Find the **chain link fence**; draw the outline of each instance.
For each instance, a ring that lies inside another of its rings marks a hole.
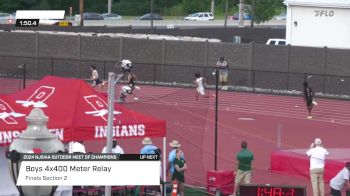
[[[293,72],[268,71],[237,69],[229,69],[229,90],[267,93],[286,94],[296,95],[301,93],[303,81],[307,80],[315,93],[319,96],[350,99],[350,77],[346,76],[319,74],[313,74]],[[106,60],[78,60],[66,58],[54,58],[16,57],[17,66],[8,66],[6,70],[2,72],[0,76],[2,81],[1,84],[2,93],[9,93],[24,88],[29,84],[36,80],[40,79],[47,75],[72,78],[89,79],[91,74],[90,66],[95,65],[99,73],[101,79],[107,80],[108,72],[113,72],[120,73],[121,69],[118,62]],[[136,74],[139,83],[143,84],[173,86],[192,87],[195,73],[199,73],[206,78],[208,88],[215,88],[214,66],[182,65],[178,65],[143,63],[134,62],[132,70]],[[38,60],[38,66],[35,65]]]

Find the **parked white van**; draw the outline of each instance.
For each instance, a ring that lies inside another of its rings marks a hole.
[[[286,45],[286,40],[285,39],[281,39],[273,38],[274,39],[269,39],[266,44],[269,45]]]

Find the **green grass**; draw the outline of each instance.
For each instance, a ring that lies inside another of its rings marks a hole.
[[[205,192],[208,190],[204,189],[197,189],[196,187],[196,189],[188,187],[186,187],[185,190],[185,195],[188,196],[206,196],[210,195]]]

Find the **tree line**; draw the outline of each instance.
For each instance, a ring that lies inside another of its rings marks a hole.
[[[227,0],[154,0],[154,12],[162,15],[163,16],[184,16],[196,12],[210,12],[212,1],[215,3],[215,16],[223,16],[225,11],[226,1]],[[69,7],[73,7],[73,14],[79,14],[79,0],[0,0],[0,12],[6,12],[11,13],[17,10],[58,10],[56,9],[65,10],[68,14]],[[253,10],[251,5],[255,4],[255,20],[258,22],[263,22],[272,18],[273,15],[279,14],[280,10],[284,8],[283,0],[242,0],[246,4],[245,9],[248,14],[252,14]],[[112,8],[112,12],[125,16],[138,16],[150,12],[150,4],[151,0],[113,0]],[[107,12],[107,6],[108,0],[84,0],[84,8],[85,12],[94,12],[103,13]],[[238,11],[238,5],[240,0],[228,0],[229,15],[233,15],[233,13]]]

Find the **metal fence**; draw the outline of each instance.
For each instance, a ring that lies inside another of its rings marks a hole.
[[[331,97],[346,98],[350,98],[350,77],[346,76],[319,74],[313,74],[292,72],[268,71],[237,69],[229,69],[229,90],[256,92],[274,93],[283,94],[299,94],[302,90],[302,84],[304,80],[308,81],[313,90],[321,96]],[[121,69],[118,62],[106,60],[78,60],[66,58],[48,58],[23,57],[15,59],[19,64],[15,66],[8,67],[6,71],[1,73],[2,81],[0,85],[3,93],[14,91],[23,88],[34,80],[40,79],[47,75],[51,75],[63,77],[86,79],[90,78],[91,72],[90,65],[95,65],[101,78],[107,80],[108,72],[113,72],[120,73]],[[139,83],[154,85],[162,85],[191,87],[194,79],[194,73],[199,73],[206,78],[207,84],[209,88],[214,88],[215,84],[214,67],[193,65],[178,65],[143,63],[134,62],[132,70],[136,74]],[[33,61],[38,61],[38,66],[33,63],[27,63]]]

